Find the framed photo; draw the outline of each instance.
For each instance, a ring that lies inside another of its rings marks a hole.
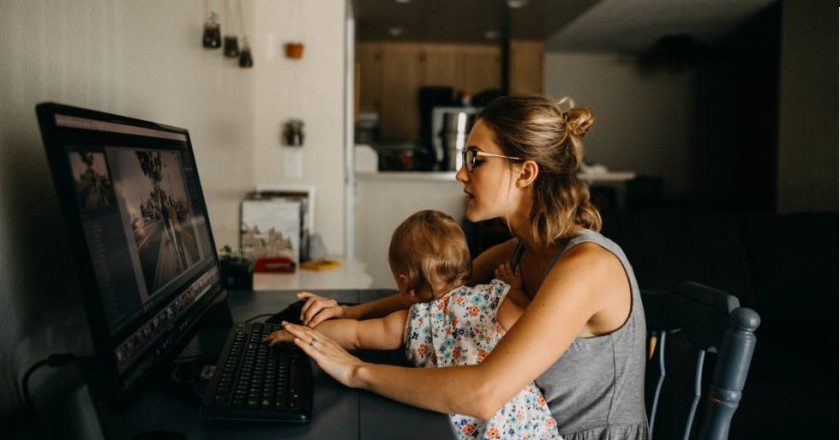
[[[242,201],[240,237],[240,246],[244,256],[252,258],[257,262],[255,271],[293,271],[300,260],[301,226],[301,204],[299,200],[284,198],[255,198]]]
[[[257,187],[257,191],[250,193],[247,198],[250,200],[265,199],[284,199],[300,202],[300,231],[298,261],[301,262],[309,260],[310,254],[309,239],[314,230],[315,187],[309,186],[284,185],[262,185]]]

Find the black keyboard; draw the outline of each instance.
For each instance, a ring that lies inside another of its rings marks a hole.
[[[281,328],[276,324],[254,323],[246,324],[240,323],[234,325],[221,356],[218,361],[201,405],[201,416],[212,419],[251,420],[289,422],[305,422],[311,419],[313,390],[311,360],[297,347],[290,344],[280,344],[270,347],[262,342],[263,337]]]

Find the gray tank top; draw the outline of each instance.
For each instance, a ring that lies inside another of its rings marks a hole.
[[[590,338],[577,338],[557,361],[535,381],[547,400],[550,409],[558,424],[559,431],[566,440],[623,439],[648,439],[648,432],[644,401],[644,384],[646,341],[646,326],[639,288],[632,269],[624,253],[618,245],[597,232],[584,230],[555,255],[548,267],[549,271],[560,256],[571,248],[581,243],[592,242],[613,253],[621,261],[631,286],[632,302],[630,317],[620,328],[609,334]],[[518,242],[513,251],[511,265],[516,268],[524,250]]]

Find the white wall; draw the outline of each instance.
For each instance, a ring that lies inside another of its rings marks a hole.
[[[413,213],[425,209],[432,209],[442,211],[460,222],[465,217],[466,209],[461,184],[455,180],[454,173],[417,174],[413,175],[391,176],[387,173],[375,174],[356,174],[355,238],[357,242],[356,257],[365,264],[365,271],[373,277],[371,288],[397,288],[387,258],[392,233],[400,223]]]
[[[544,68],[545,94],[558,99],[564,96],[571,96],[579,106],[589,107],[597,121],[584,140],[586,156],[589,161],[602,164],[614,171],[633,171],[639,174],[657,175],[665,178],[666,192],[670,194],[682,194],[693,189],[690,156],[685,146],[689,145],[690,121],[689,105],[693,78],[691,73],[640,72],[636,59],[608,53],[554,53],[546,52]]]
[[[255,69],[240,69],[232,59],[223,58],[220,51],[201,48],[204,0],[84,0],[62,1],[36,0],[1,0],[0,5],[0,241],[4,245],[0,251],[0,426],[10,427],[13,411],[20,410],[19,382],[25,368],[52,352],[85,352],[88,343],[86,330],[67,244],[33,109],[37,102],[50,101],[98,109],[188,128],[191,134],[217,245],[238,243],[239,204],[243,196],[259,183],[288,183],[274,170],[278,170],[277,126],[288,116],[300,116],[308,123],[304,174],[318,189],[317,226],[333,252],[343,251],[343,148],[343,28],[344,0],[275,0],[243,1],[248,28],[256,29]],[[294,65],[278,57],[272,62],[263,43],[268,33],[303,41],[308,46],[305,59]],[[38,372],[33,389],[50,374]]]
[[[781,76],[780,80],[777,209],[781,212],[816,211],[838,211],[838,140],[837,133],[838,111],[838,41],[835,34],[838,28],[838,18],[832,6],[816,2],[782,2]]]
[[[255,153],[253,159],[255,174],[255,183],[259,186],[279,184],[314,187],[316,192],[315,232],[321,235],[330,254],[344,254],[345,197],[344,192],[344,87],[345,9],[344,0],[258,0],[256,4],[256,23],[257,37],[254,43],[257,57],[255,109],[260,118],[254,120]],[[301,178],[290,178],[284,174],[284,148],[280,142],[283,123],[291,118],[304,120],[305,143],[302,148],[303,166]],[[289,41],[300,41],[305,44],[304,55],[301,60],[289,60],[283,54],[283,44]]]

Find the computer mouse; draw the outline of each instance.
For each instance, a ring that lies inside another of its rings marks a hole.
[[[278,324],[284,321],[295,324],[302,324],[300,317],[302,308],[305,303],[305,300],[300,300],[291,304],[284,309],[276,313],[264,321],[267,323],[271,323]]]

